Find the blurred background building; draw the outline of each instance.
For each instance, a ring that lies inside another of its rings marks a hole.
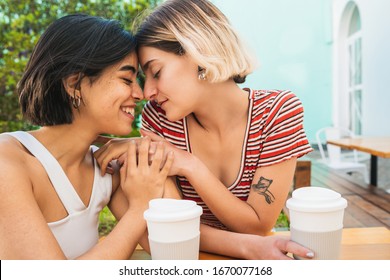
[[[305,128],[310,142],[315,143],[315,134],[320,128],[328,126],[338,126],[347,128],[359,135],[390,135],[389,115],[390,109],[390,91],[387,83],[390,79],[390,18],[387,14],[390,10],[390,1],[386,0],[293,0],[246,0],[234,1],[212,0],[227,16],[245,41],[249,44],[258,60],[259,67],[247,80],[244,86],[260,89],[291,89],[301,100],[305,109]]]

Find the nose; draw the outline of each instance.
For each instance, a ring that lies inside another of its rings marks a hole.
[[[149,82],[146,79],[144,86],[144,95],[147,100],[153,100],[157,98],[158,92],[157,88],[153,83]]]
[[[143,91],[142,90],[139,84],[138,83],[137,81],[135,84],[134,82],[134,87],[132,91],[132,96],[134,100],[139,101],[143,99],[144,99]]]

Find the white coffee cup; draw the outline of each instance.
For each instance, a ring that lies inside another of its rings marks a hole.
[[[293,191],[292,198],[287,200],[286,205],[289,210],[290,220],[290,224],[291,240],[300,244],[312,250],[315,255],[314,259],[328,260],[335,260],[339,258],[342,234],[344,210],[347,206],[347,201],[338,193],[327,188],[310,186],[297,189]],[[298,257],[294,255],[295,258],[300,258]]]
[[[198,259],[199,255],[200,229],[200,216],[203,212],[202,207],[198,206],[194,201],[186,200],[168,199],[162,198],[149,201],[149,209],[144,212],[144,217],[147,222],[148,232],[148,236],[151,252],[152,260],[191,260]]]

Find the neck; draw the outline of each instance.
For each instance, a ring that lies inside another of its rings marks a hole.
[[[197,124],[207,131],[212,132],[216,132],[221,134],[233,126],[237,125],[247,120],[248,108],[248,103],[249,101],[247,92],[242,90],[232,81],[227,81],[227,82],[209,85],[204,99],[198,104],[197,109],[193,112],[192,117]]]
[[[85,128],[81,129],[72,124],[68,125],[59,125],[43,127],[36,131],[30,133],[39,140],[52,154],[61,164],[64,167],[79,167],[84,161],[89,150],[90,145],[98,135],[88,132]]]

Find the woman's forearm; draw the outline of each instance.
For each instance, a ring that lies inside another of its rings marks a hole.
[[[201,251],[228,256],[233,258],[242,259],[249,259],[253,260],[260,259],[265,259],[269,260],[274,259],[291,260],[291,254],[294,254],[303,258],[314,258],[314,253],[308,249],[282,236],[261,236],[249,234],[243,234],[216,229],[205,225],[201,225],[201,243],[200,245]]]
[[[217,218],[226,226],[231,230],[237,232],[258,234],[265,235],[273,227],[261,221],[257,214],[249,204],[241,200],[232,194],[205,165],[196,159],[192,172],[186,172],[186,177],[202,199]]]
[[[240,246],[236,246],[240,240],[237,240],[239,236],[235,233],[227,231],[221,230],[202,224],[201,223],[200,229],[201,233],[200,242],[200,250],[206,252],[227,256],[240,259],[244,259],[245,257],[242,250]]]
[[[128,210],[110,233],[88,252],[80,257],[79,259],[111,259],[115,260],[124,259],[129,259],[137,246],[139,240],[146,230],[146,223],[143,217],[143,211],[146,209],[136,209],[134,210]]]

